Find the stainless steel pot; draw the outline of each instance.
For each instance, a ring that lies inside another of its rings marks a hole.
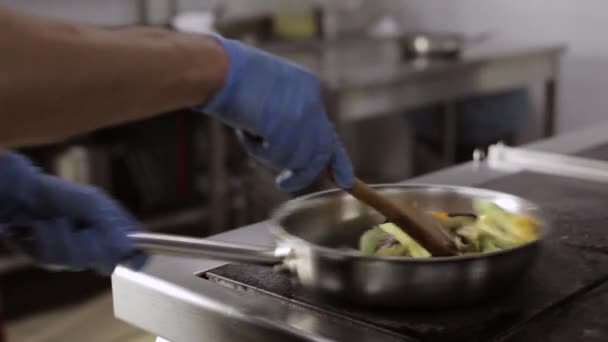
[[[332,190],[314,194],[288,202],[276,210],[269,222],[270,228],[276,239],[276,247],[272,249],[214,242],[207,240],[154,234],[140,233],[132,235],[140,247],[152,252],[186,254],[237,262],[280,265],[292,273],[301,285],[319,295],[365,306],[401,308],[434,308],[470,304],[513,285],[528,269],[537,253],[539,241],[534,241],[512,249],[477,255],[423,259],[392,257],[375,257],[363,256],[355,250],[360,236],[366,229],[385,220],[380,215],[341,191]],[[423,210],[441,210],[449,212],[472,212],[472,199],[479,197],[489,199],[510,210],[533,215],[544,222],[536,205],[521,198],[504,193],[474,188],[427,185],[383,185],[374,187],[397,203],[411,203]],[[547,228],[543,225],[541,240],[547,232]]]

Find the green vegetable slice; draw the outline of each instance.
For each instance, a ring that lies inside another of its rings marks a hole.
[[[490,200],[478,199],[473,202],[474,214],[458,214],[443,212],[432,212],[431,214],[441,221],[443,226],[452,233],[453,238],[462,254],[493,252],[497,250],[512,248],[537,238],[539,226],[538,221],[532,216],[509,212]],[[387,256],[407,256],[420,258],[431,257],[430,253],[415,241],[406,233],[395,225],[389,222],[375,227],[365,232],[361,237],[359,243],[360,250],[364,255]]]
[[[379,247],[382,236],[386,233],[379,227],[374,227],[374,228],[366,231],[360,238],[359,245],[361,253],[365,255],[374,255],[376,251]]]
[[[385,247],[381,247],[375,254],[375,256],[387,257],[394,256],[407,256],[409,255],[408,251],[406,247],[400,244]]]
[[[429,257],[432,255],[408,235],[395,225],[389,222],[378,226],[385,232],[391,235],[403,245],[407,249],[409,256],[414,257]]]
[[[532,217],[524,215],[519,215],[511,213],[505,210],[491,201],[479,199],[474,202],[474,206],[477,212],[482,216],[478,221],[478,227],[490,235],[500,240],[505,243],[510,247],[533,240],[537,237],[538,224]]]

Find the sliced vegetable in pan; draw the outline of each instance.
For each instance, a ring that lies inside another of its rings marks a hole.
[[[491,201],[479,199],[474,201],[473,208],[475,213],[462,213],[430,212],[434,217],[438,219],[446,230],[452,237],[459,248],[461,254],[482,253],[515,247],[538,238],[539,228],[538,222],[531,216],[513,213],[506,210]],[[376,256],[398,256],[422,258],[431,257],[430,253],[421,246],[406,233],[390,222],[378,225],[365,232],[360,239],[360,252],[365,255]]]

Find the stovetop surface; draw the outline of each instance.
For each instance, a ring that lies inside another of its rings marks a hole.
[[[587,149],[576,154],[578,156],[593,159],[608,161],[608,144],[601,144],[594,147]]]
[[[274,272],[270,267],[230,264],[206,272],[206,278],[239,288],[251,290],[317,309],[332,315],[337,315],[392,331],[397,334],[426,341],[483,341],[501,339],[517,341],[537,339],[554,330],[558,319],[567,319],[572,334],[580,338],[581,325],[585,326],[591,339],[607,337],[608,331],[604,324],[608,319],[605,312],[588,313],[589,309],[601,310],[603,302],[608,302],[608,285],[603,283],[608,280],[608,237],[606,233],[608,218],[608,184],[591,182],[561,177],[522,172],[501,178],[479,186],[485,188],[507,192],[524,197],[541,205],[553,229],[543,247],[538,259],[525,279],[504,295],[472,307],[436,312],[374,310],[367,308],[356,308],[334,303],[321,302],[293,285],[287,275]],[[592,158],[608,160],[608,144],[582,152],[578,155]],[[585,311],[590,317],[585,318],[575,313]]]

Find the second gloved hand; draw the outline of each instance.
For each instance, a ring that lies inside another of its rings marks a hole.
[[[110,274],[118,263],[123,263],[134,268],[141,268],[146,260],[146,256],[138,250],[127,236],[129,232],[140,230],[137,222],[115,202],[100,191],[90,186],[74,183],[52,176],[43,174],[24,157],[14,153],[5,153],[0,156],[0,230],[7,239],[41,265],[55,268],[60,267],[74,269],[92,269],[102,274]]]
[[[316,77],[306,70],[286,60],[232,40],[216,37],[224,48],[229,58],[229,68],[223,86],[207,103],[196,108],[221,120],[244,133],[240,135],[240,140],[251,155],[281,172],[276,182],[285,190],[291,192],[299,191],[312,183],[323,169],[329,166],[338,185],[344,188],[351,187],[353,180],[353,172],[351,163],[326,114],[319,83]]]

